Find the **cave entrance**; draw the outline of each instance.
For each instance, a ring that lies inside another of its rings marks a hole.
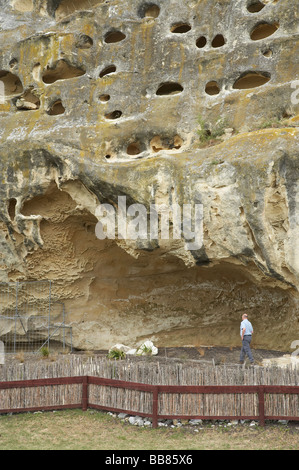
[[[32,279],[52,278],[52,300],[64,303],[72,326],[73,346],[78,349],[109,349],[113,344],[120,343],[134,346],[140,340],[151,339],[157,347],[207,346],[227,346],[232,347],[240,345],[239,329],[242,313],[247,312],[255,328],[254,347],[285,350],[291,344],[290,319],[296,310],[293,293],[276,285],[274,280],[266,279],[257,269],[253,263],[246,266],[236,264],[237,260],[224,260],[204,266],[187,266],[183,259],[187,255],[183,250],[178,257],[178,248],[172,252],[171,246],[157,248],[152,251],[134,250],[130,244],[126,245],[122,242],[118,245],[115,240],[99,240],[95,235],[95,228],[98,221],[93,214],[97,205],[96,197],[79,181],[69,181],[58,189],[55,183],[51,184],[45,193],[24,203],[21,211],[23,215],[41,215],[40,234],[44,245],[28,253],[26,257],[27,275]]]

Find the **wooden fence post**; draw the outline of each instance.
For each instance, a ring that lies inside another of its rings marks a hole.
[[[154,386],[153,391],[153,406],[152,427],[157,429],[158,425],[158,386]]]
[[[87,411],[88,405],[88,376],[83,376],[82,379],[82,409],[83,411]]]
[[[259,421],[261,426],[265,426],[265,410],[264,391],[264,386],[258,386],[258,390],[259,408]]]

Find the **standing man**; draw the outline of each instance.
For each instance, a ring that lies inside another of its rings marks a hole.
[[[252,365],[253,363],[254,365],[254,361],[250,347],[253,332],[253,328],[251,323],[248,319],[248,315],[243,313],[242,320],[240,327],[240,333],[242,341],[242,347],[240,355],[240,363],[244,364],[243,363],[245,358],[245,355],[247,355]]]

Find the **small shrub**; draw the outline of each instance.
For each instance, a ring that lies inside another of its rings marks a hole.
[[[136,355],[152,355],[152,348],[150,347],[148,347],[144,344],[137,350]]]
[[[210,133],[206,127],[206,124],[201,115],[198,118],[198,122],[200,126],[200,127],[197,132],[198,132],[199,138],[201,143],[204,143],[208,141],[210,137],[209,133]]]
[[[198,118],[198,122],[200,126],[200,129],[198,129],[198,133],[200,141],[203,144],[208,143],[214,140],[219,140],[219,138],[225,134],[225,129],[229,127],[227,122],[225,118],[221,118],[213,125],[211,131],[208,127],[208,126],[202,117],[203,116],[199,116]]]
[[[109,351],[109,352],[107,356],[110,359],[118,360],[121,359],[125,359],[126,356],[124,352],[117,349],[116,349]]]
[[[49,348],[45,346],[43,347],[42,347],[40,351],[42,356],[45,357],[43,358],[49,357]]]

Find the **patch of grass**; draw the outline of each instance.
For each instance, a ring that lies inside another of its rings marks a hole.
[[[225,162],[221,159],[216,159],[218,160],[212,160],[210,164],[214,166],[214,165],[218,165],[223,163]]]
[[[282,120],[278,118],[275,118],[271,120],[267,120],[262,123],[261,124],[259,128],[259,129],[276,128],[281,128],[286,126],[287,124],[287,120],[283,119]]]
[[[225,118],[220,118],[213,126],[212,124],[211,129],[204,120],[202,116],[198,116],[198,123],[200,127],[199,128],[197,132],[198,132],[199,138],[201,144],[206,144],[211,143],[220,140],[220,137],[224,135],[225,131],[225,129],[229,127],[227,122]]]
[[[260,130],[274,128],[297,127],[298,127],[298,123],[293,123],[293,124],[290,122],[289,117],[273,117],[261,122],[255,130]]]
[[[105,413],[92,410],[85,412],[78,410],[64,410],[66,411],[29,413],[0,416],[0,450],[127,450],[222,450],[226,449],[241,450],[299,450],[299,432],[296,428],[291,429],[286,426],[268,425],[264,428],[257,426],[253,429],[244,425],[232,426],[227,428],[205,424],[195,429],[191,427],[150,429],[129,425]]]

